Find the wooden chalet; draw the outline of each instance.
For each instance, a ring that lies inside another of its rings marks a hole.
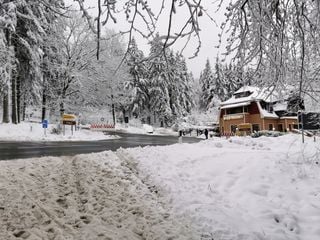
[[[219,117],[220,133],[223,135],[238,133],[240,135],[245,135],[257,131],[269,130],[272,131],[281,131],[279,132],[290,131],[297,127],[298,119],[296,113],[289,113],[287,110],[287,103],[278,99],[276,95],[267,89],[260,89],[256,87],[249,86],[245,86],[236,91],[231,98],[225,101],[220,103],[220,112]]]

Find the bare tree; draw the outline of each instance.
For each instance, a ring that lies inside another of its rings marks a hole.
[[[127,22],[127,29],[118,34],[128,34],[128,49],[130,45],[134,34],[136,33],[149,41],[153,39],[157,31],[157,25],[162,16],[167,16],[167,32],[163,35],[159,36],[163,39],[163,47],[164,49],[173,45],[179,39],[185,39],[186,43],[189,42],[192,37],[196,37],[198,42],[193,57],[197,56],[200,50],[201,45],[199,17],[206,15],[210,20],[215,21],[209,15],[202,4],[202,0],[180,0],[160,1],[156,4],[150,5],[148,1],[134,0],[127,0],[122,2],[118,2],[114,0],[97,0],[97,6],[98,12],[96,17],[92,17],[89,13],[88,8],[85,4],[86,0],[75,0],[86,18],[92,31],[96,34],[97,42],[97,58],[99,58],[99,54],[101,35],[101,26],[106,26],[111,21],[117,24],[117,19],[122,17],[123,14]],[[174,24],[174,15],[180,12],[184,12],[187,16],[184,24],[178,28]]]
[[[223,33],[228,34],[228,43],[226,51],[226,55],[230,55],[234,54],[234,59],[239,59],[244,67],[256,67],[255,76],[262,79],[262,84],[267,85],[271,85],[282,88],[290,84],[296,87],[300,97],[314,88],[314,82],[318,81],[316,72],[319,71],[318,57],[319,49],[319,1],[305,0],[300,1],[294,0],[261,0],[257,1],[249,0],[237,0],[230,3],[227,8],[226,21],[221,25]]]

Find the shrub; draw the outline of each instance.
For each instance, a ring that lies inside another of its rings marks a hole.
[[[259,132],[255,132],[251,134],[251,137],[256,138],[261,136],[272,137],[276,137],[284,135],[284,133],[276,131],[257,131]]]
[[[61,134],[61,128],[55,127],[51,129],[51,134],[56,134],[57,135]]]

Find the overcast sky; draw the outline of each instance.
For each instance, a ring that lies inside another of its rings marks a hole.
[[[218,49],[214,47],[218,44],[218,35],[220,32],[219,28],[205,15],[200,18],[200,26],[201,30],[200,34],[202,43],[202,46],[197,58],[188,59],[190,56],[191,58],[196,50],[197,41],[195,37],[188,45],[182,54],[186,57],[189,71],[193,71],[194,77],[198,78],[202,69],[203,71],[207,57],[208,57],[213,67],[218,51]],[[224,17],[224,7],[218,12],[216,12],[217,5],[212,3],[214,1],[204,1],[205,7],[210,15],[220,24]],[[158,30],[160,34],[164,34],[167,32],[168,20],[168,14],[165,13],[169,10],[171,1],[167,1],[167,3],[164,14],[158,23]],[[105,27],[120,31],[118,30],[124,31],[129,29],[129,24],[122,18],[119,15],[117,19],[118,24],[112,24],[111,21]],[[173,30],[184,24],[187,16],[181,8],[177,8],[178,12],[174,17],[173,22],[174,23]],[[137,39],[139,48],[148,54],[149,50],[149,46],[143,38],[136,35],[135,38]],[[159,11],[162,0],[150,0],[149,3],[152,9],[156,13]],[[95,5],[97,4],[97,0],[85,0],[87,6],[90,6],[94,9],[90,12],[95,15],[96,11]],[[175,51],[181,51],[186,41],[179,41],[171,48]],[[74,1],[66,0],[67,3],[71,3]],[[142,23],[141,25],[142,32],[144,29]],[[123,38],[127,41],[127,35]]]

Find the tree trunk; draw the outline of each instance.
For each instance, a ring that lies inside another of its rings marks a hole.
[[[60,104],[60,114],[61,118],[62,118],[65,111],[64,107],[64,103],[63,100]]]
[[[42,98],[42,121],[45,120],[46,116],[46,102],[47,98],[46,97],[46,93],[45,89],[43,89]]]
[[[98,0],[98,8],[97,25],[97,49],[96,54],[97,60],[99,60],[100,52],[100,43],[101,27],[101,17],[102,11],[101,4],[101,0]]]
[[[11,63],[9,63],[8,72],[8,78],[4,80],[7,82],[5,92],[4,90],[3,105],[3,123],[9,123],[10,121],[10,83],[12,75],[12,68]],[[11,34],[9,30],[7,29],[5,29],[5,36],[7,43],[8,48],[8,53],[10,53],[11,39]],[[11,58],[9,61],[11,62]]]
[[[22,120],[25,121],[26,113],[26,98],[24,94],[23,102],[22,115]]]
[[[16,88],[17,94],[17,121],[19,124],[21,121],[21,79],[20,76],[17,80],[17,84]]]
[[[3,123],[8,123],[10,122],[9,111],[9,96],[8,92],[6,93],[5,94],[3,98]]]
[[[123,122],[125,122],[126,112],[124,106],[122,109],[123,118]]]
[[[17,112],[17,82],[16,73],[14,74],[12,74],[11,83],[11,88],[12,96],[11,94],[12,102],[12,108],[11,115],[12,123],[16,124],[18,123]]]
[[[112,109],[113,123],[114,127],[116,123],[115,112],[115,107],[113,95],[111,95],[112,103]]]

